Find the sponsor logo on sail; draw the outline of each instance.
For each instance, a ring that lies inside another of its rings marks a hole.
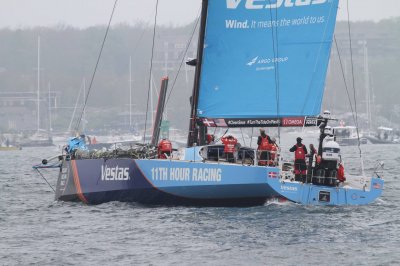
[[[251,66],[257,62],[258,56],[254,58],[249,62],[246,64],[249,66]]]
[[[282,121],[282,125],[285,126],[303,126],[304,122],[304,118],[283,118]]]
[[[292,7],[308,6],[313,5],[323,4],[329,1],[327,0],[226,0],[227,8],[230,9],[237,9],[241,4],[244,5],[244,8],[251,10],[265,9],[269,9],[285,7],[289,8]]]
[[[101,180],[104,181],[123,181],[130,180],[129,172],[129,168],[118,167],[118,166],[115,167],[101,166]]]

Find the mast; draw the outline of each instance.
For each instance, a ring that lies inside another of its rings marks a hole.
[[[51,84],[49,80],[48,85],[48,108],[49,124],[49,131],[52,132],[52,124],[51,107]]]
[[[191,105],[190,122],[188,136],[187,146],[189,147],[193,146],[193,144],[197,142],[198,133],[198,129],[196,125],[196,120],[198,101],[200,82],[200,78],[202,62],[204,44],[204,40],[206,27],[208,6],[208,0],[203,0],[202,2],[201,21],[198,44],[197,59],[196,70],[195,74],[194,85],[191,100]]]
[[[367,41],[365,40],[363,41],[364,55],[364,76],[365,80],[366,100],[366,110],[368,125],[368,130],[370,133],[372,129],[371,126],[372,121],[371,112],[371,105],[370,84],[369,71],[368,52]]]
[[[168,84],[168,77],[163,77],[162,80],[159,96],[158,101],[156,114],[155,118],[155,122],[153,125],[153,131],[152,135],[151,144],[154,146],[156,146],[159,140],[160,133],[163,117],[167,92]]]
[[[130,131],[132,128],[132,66],[131,57],[130,55],[129,62],[129,89],[130,93],[129,102],[129,121]]]
[[[82,128],[82,132],[85,132],[86,115],[85,101],[86,97],[86,80],[84,77],[83,82],[83,96],[84,96],[82,100],[83,100],[83,109]]]
[[[40,36],[38,36],[38,43],[37,60],[37,130],[39,133],[40,127]]]

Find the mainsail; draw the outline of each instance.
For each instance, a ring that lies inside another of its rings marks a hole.
[[[236,126],[265,126],[269,123],[276,126],[282,124],[283,119],[295,117],[303,117],[319,115],[320,111],[338,5],[338,0],[224,0],[208,0],[208,7],[198,92],[196,116],[208,126],[207,121],[212,121],[212,126],[219,126],[214,122],[224,119],[237,120]],[[229,125],[220,121],[223,126],[235,126],[235,122]]]

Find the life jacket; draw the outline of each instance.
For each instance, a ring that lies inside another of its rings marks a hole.
[[[277,162],[275,161],[277,156],[277,146],[273,144],[270,144],[270,160],[268,160],[268,165],[271,166],[275,166]]]
[[[277,147],[276,145],[270,145],[271,154],[270,156],[272,157],[270,157],[272,161],[274,161],[276,157]]]
[[[259,150],[271,150],[271,146],[268,140],[268,137],[267,136],[263,137],[262,135],[261,140],[261,142],[259,146],[258,147]]]
[[[344,182],[346,180],[345,176],[344,167],[342,163],[340,163],[338,169],[337,174],[337,178],[340,182]]]
[[[227,139],[229,138],[222,138],[221,140],[224,145],[224,152],[227,153],[231,153],[235,152],[235,146],[237,143],[237,139],[235,138]]]
[[[302,144],[303,145],[299,146],[296,144],[295,156],[295,160],[305,160],[306,156],[304,147],[306,147]]]

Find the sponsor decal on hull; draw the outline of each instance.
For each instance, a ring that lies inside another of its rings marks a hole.
[[[151,170],[151,176],[152,180],[169,181],[185,181],[192,182],[190,181],[201,182],[217,182],[215,183],[221,182],[222,178],[222,169],[218,168],[200,168],[178,167],[173,167],[169,168],[165,167],[152,167]]]
[[[127,167],[118,167],[120,166],[110,167],[102,165],[101,168],[101,180],[104,181],[125,181],[130,180],[129,172],[129,168]]]

